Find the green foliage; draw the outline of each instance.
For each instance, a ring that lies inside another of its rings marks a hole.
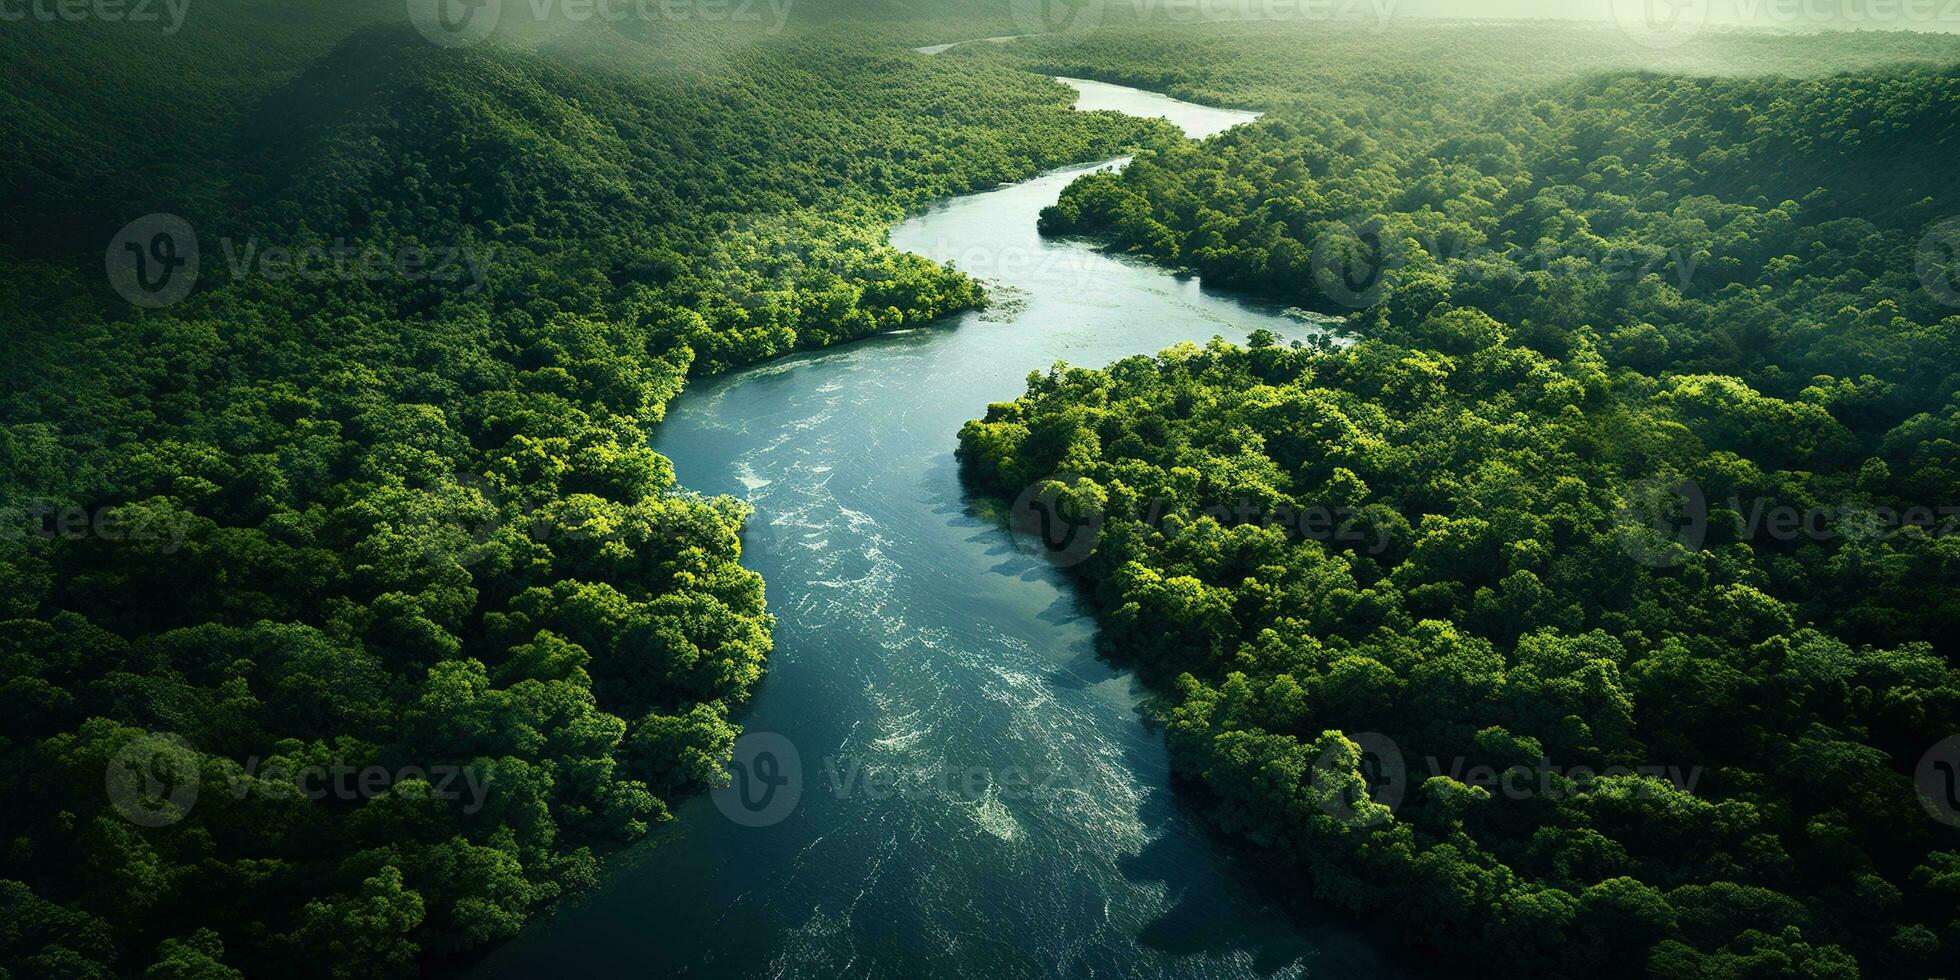
[[[644,439],[689,377],[935,319],[985,301],[977,282],[887,245],[889,222],[930,202],[1163,137],[1166,123],[1073,113],[1068,88],[1007,66],[956,66],[904,50],[916,28],[855,25],[760,39],[687,26],[645,37],[608,25],[442,50],[408,29],[399,2],[308,5],[279,20],[265,3],[212,0],[171,50],[205,57],[190,87],[156,86],[158,54],[115,26],[10,24],[0,116],[9,132],[5,298],[8,350],[0,401],[0,663],[0,752],[10,801],[0,819],[0,959],[13,976],[407,975],[509,937],[536,911],[595,880],[595,855],[640,839],[680,795],[720,782],[738,728],[729,720],[761,677],[772,643],[761,578],[740,566],[745,504],[687,494]],[[198,228],[205,258],[197,292],[167,311],[135,311],[100,285],[101,249],[120,224],[154,209],[182,213]],[[480,263],[456,282],[385,275],[277,276],[230,261],[248,248],[457,248]],[[40,503],[112,522],[119,534],[31,525]],[[389,774],[374,786],[333,788],[336,767]],[[33,231],[65,220],[88,231],[78,242]],[[74,87],[74,125],[44,125]],[[147,167],[162,145],[178,166]]]
[[[1092,370],[1058,367],[962,431],[962,463],[978,491],[1010,498],[1054,474],[1070,474],[1068,501],[1102,515],[1095,553],[1074,569],[1100,612],[1105,649],[1169,690],[1162,711],[1175,767],[1200,784],[1217,824],[1302,866],[1314,896],[1391,918],[1418,946],[1476,950],[1451,966],[1496,973],[1697,976],[1920,976],[1960,950],[1947,868],[1960,837],[1922,812],[1912,774],[1924,751],[1959,727],[1960,549],[1935,526],[1883,526],[1872,515],[1960,502],[1952,421],[1960,416],[1960,319],[1920,285],[1912,255],[1927,220],[1960,206],[1949,180],[1931,177],[1955,126],[1952,71],[1901,67],[1800,80],[1611,75],[1578,80],[1479,77],[1468,63],[1540,64],[1478,46],[1502,36],[1529,51],[1542,37],[1469,31],[1402,88],[1366,91],[1373,65],[1410,55],[1441,31],[1382,38],[1383,53],[1332,47],[1298,58],[1227,29],[1176,35],[1120,30],[1019,58],[1273,110],[1259,122],[1201,144],[1147,151],[1126,172],[1079,179],[1043,225],[1196,268],[1207,278],[1346,313],[1352,346],[1190,345]],[[1825,51],[1855,62],[1885,47],[1952,49],[1949,39],[1714,39],[1774,60]],[[1328,289],[1314,268],[1329,234],[1382,276],[1379,290]],[[1708,501],[1705,539],[1686,538],[1644,509],[1691,479]],[[1832,514],[1827,535],[1772,533],[1751,515],[1778,508]],[[1406,767],[1398,782],[1373,769],[1362,732],[1392,738]],[[1899,161],[1884,183],[1863,176],[1878,158]],[[1279,515],[1337,514],[1330,526]],[[1670,249],[1697,267],[1678,279]],[[1580,46],[1571,62],[1607,60]]]

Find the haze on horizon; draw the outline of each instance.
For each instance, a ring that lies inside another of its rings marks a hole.
[[[1504,19],[1629,21],[1645,17],[1663,23],[1675,18],[1728,25],[1770,27],[1797,30],[1842,29],[1915,30],[1949,32],[1960,31],[1960,3],[1955,0],[1355,0],[1391,10],[1392,15],[1465,19]]]

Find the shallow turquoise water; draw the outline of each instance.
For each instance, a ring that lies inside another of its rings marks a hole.
[[[499,950],[478,967],[482,976],[578,975],[796,977],[1135,977],[1380,976],[1391,972],[1363,941],[1274,906],[1248,855],[1208,838],[1170,788],[1162,738],[1138,719],[1139,685],[1092,654],[1093,626],[1056,570],[1021,553],[1005,533],[969,512],[952,457],[960,424],[1022,391],[1027,373],[1063,360],[1090,366],[1219,334],[1237,341],[1259,327],[1300,338],[1318,327],[1203,290],[1196,281],[1036,235],[1035,218],[1085,166],[953,201],[892,231],[896,246],[957,264],[989,282],[997,306],[951,323],[780,361],[698,384],[676,402],[654,440],[690,489],[746,497],[757,507],[744,562],[764,575],[779,626],[769,675],[741,720],[748,732],[779,734],[777,761],[801,774],[800,795],[783,786],[761,827],[703,797],[686,802],[655,843],[619,864],[604,887]],[[1195,134],[1212,133],[1250,117],[1111,86],[1089,85],[1084,105],[1166,116]]]

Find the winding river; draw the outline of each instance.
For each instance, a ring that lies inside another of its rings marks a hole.
[[[953,322],[778,361],[698,384],[676,401],[655,439],[688,488],[749,498],[759,512],[746,537],[745,564],[765,575],[778,629],[769,675],[740,719],[748,733],[777,733],[776,780],[790,777],[763,820],[725,816],[726,799],[689,799],[650,844],[618,860],[600,889],[539,922],[476,967],[482,977],[569,975],[913,978],[1383,976],[1395,971],[1350,930],[1277,905],[1253,857],[1211,838],[1172,792],[1161,735],[1140,720],[1138,683],[1093,655],[1093,626],[1060,573],[1020,552],[1006,533],[969,510],[952,455],[961,423],[1022,392],[1026,375],[1062,360],[1089,366],[1217,335],[1240,341],[1257,327],[1300,338],[1322,327],[1203,290],[1197,281],[1036,234],[1036,216],[1076,176],[1111,160],[956,199],[892,230],[895,246],[958,265],[989,283],[996,305]],[[1113,85],[1068,80],[1083,93],[1079,106],[1165,116],[1198,138],[1253,118]]]

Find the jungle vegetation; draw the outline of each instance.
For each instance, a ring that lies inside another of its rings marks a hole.
[[[918,28],[870,25],[763,36],[702,26],[641,37],[609,24],[444,49],[413,32],[395,2],[287,5],[211,0],[167,43],[127,25],[9,24],[3,60],[5,385],[0,401],[0,749],[0,974],[25,977],[395,976],[450,962],[514,933],[533,913],[594,882],[601,854],[641,838],[679,795],[718,781],[737,730],[728,718],[763,675],[772,632],[760,578],[739,565],[745,504],[688,494],[644,438],[689,377],[935,319],[985,301],[977,283],[885,244],[888,223],[929,202],[1164,137],[1164,123],[1074,112],[1065,86],[1006,66],[959,68],[910,53]],[[180,215],[200,236],[197,289],[164,310],[132,307],[103,280],[103,250],[121,226],[154,211]],[[340,771],[383,773],[376,784],[349,785]],[[439,274],[425,258],[465,256]]]
[[[1960,725],[1960,525],[1960,314],[1949,220],[1960,208],[1950,172],[1960,101],[1952,40],[1877,35],[1717,38],[1675,57],[1682,72],[1612,71],[1609,47],[1466,28],[1330,40],[1303,55],[1283,32],[1110,30],[1074,45],[1019,45],[983,54],[1268,110],[1266,117],[1205,142],[1144,152],[1127,171],[1081,177],[1042,219],[1046,232],[1079,235],[1346,319],[1339,342],[1186,346],[1096,369],[1058,365],[961,433],[964,467],[981,494],[1043,498],[1099,533],[1095,551],[1073,569],[1098,611],[1106,653],[1154,678],[1173,759],[1219,826],[1299,867],[1301,891],[1370,916],[1461,970],[1558,975],[1645,973],[1662,977],[1927,976],[1960,953],[1960,834],[1915,792],[1915,767]],[[1763,514],[1802,514],[1809,530],[1763,523]]]
[[[711,24],[509,24],[487,45],[441,48],[406,26],[396,0],[300,4],[204,0],[168,44],[136,24],[11,24],[0,48],[0,379],[0,970],[13,977],[395,976],[456,965],[596,879],[605,854],[642,838],[680,796],[716,781],[771,648],[762,581],[740,566],[744,504],[689,494],[644,438],[690,378],[943,317],[986,302],[979,283],[886,245],[889,222],[947,196],[1135,150],[1131,169],[1075,184],[1044,225],[1203,272],[1207,280],[1346,315],[1353,346],[1214,345],[1045,375],[964,435],[974,480],[1004,494],[1067,472],[1066,496],[1111,516],[1084,577],[1101,604],[1110,651],[1159,683],[1173,755],[1223,827],[1302,866],[1302,888],[1359,910],[1391,909],[1416,943],[1501,949],[1493,970],[1919,976],[1955,951],[1960,842],[1917,808],[1908,773],[1931,738],[1954,730],[1955,540],[1928,526],[1793,542],[1736,532],[1728,500],[1895,510],[1953,501],[1956,321],[1915,263],[1921,234],[1952,207],[1953,42],[1914,35],[1715,35],[1672,52],[1632,52],[1603,32],[1128,27],[917,57],[908,45],[1015,32],[1011,19],[954,5],[817,10],[779,34]],[[1428,756],[1490,766],[1699,766],[1693,790],[1647,776],[1596,778],[1520,801],[1448,778],[1415,780],[1396,809],[1374,800],[1354,733],[1389,735],[1418,770]],[[103,278],[104,244],[153,213],[181,216],[201,240],[197,288],[167,309],[134,308]],[[1159,122],[1076,112],[1055,71],[1268,111],[1263,121],[1197,146]],[[1369,543],[1335,546],[1203,511],[1223,499],[1348,507]],[[1712,503],[1707,540],[1692,549],[1626,514],[1692,477]],[[301,776],[352,769],[388,778],[350,791]]]

